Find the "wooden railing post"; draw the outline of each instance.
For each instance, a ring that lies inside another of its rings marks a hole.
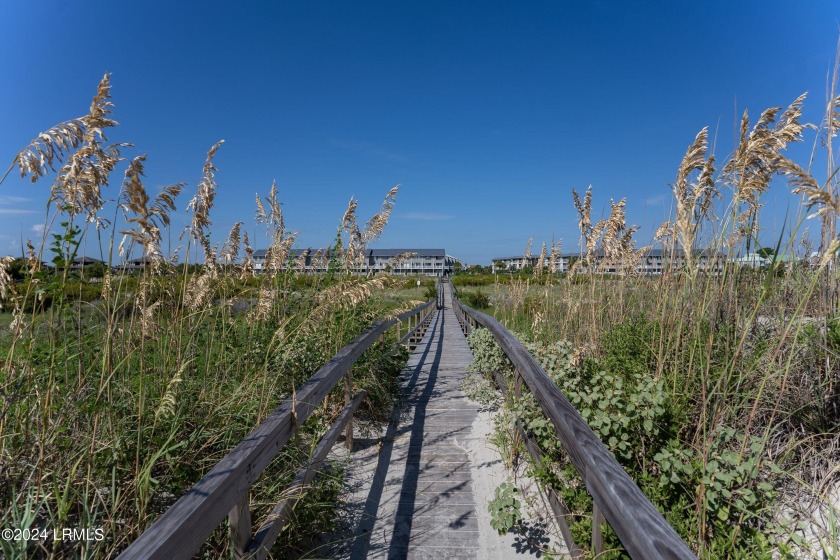
[[[242,500],[233,507],[229,512],[228,517],[230,528],[230,537],[233,549],[234,556],[237,560],[245,557],[247,548],[251,540],[252,534],[250,503],[250,492],[246,492]]]
[[[518,370],[514,370],[514,392],[517,399],[521,399],[522,395],[522,377]]]
[[[593,501],[592,533],[592,551],[596,557],[602,553],[604,548],[604,541],[601,526],[604,521],[604,517],[599,508],[596,502]]]
[[[344,394],[345,406],[349,405],[353,397],[352,388],[352,384],[351,369],[349,369],[344,375]],[[353,448],[353,418],[351,417],[346,426],[345,431],[345,442],[346,448],[351,452]]]

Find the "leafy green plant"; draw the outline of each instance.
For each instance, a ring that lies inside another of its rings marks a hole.
[[[468,371],[480,373],[488,377],[492,377],[492,372],[498,372],[508,377],[512,371],[512,365],[502,349],[495,340],[491,332],[486,329],[479,328],[471,331],[467,338],[467,342],[471,349],[473,358],[468,367]]]
[[[495,489],[494,498],[488,503],[488,507],[491,517],[491,526],[498,531],[499,535],[504,535],[519,525],[522,521],[521,502],[517,497],[520,491],[515,485],[509,482],[505,482]]]
[[[488,308],[490,305],[490,301],[488,296],[479,289],[473,292],[471,291],[464,291],[459,293],[459,298],[468,306],[479,310]]]

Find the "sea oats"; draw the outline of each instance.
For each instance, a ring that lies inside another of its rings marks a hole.
[[[542,275],[544,271],[546,264],[547,246],[545,242],[543,242],[542,245],[540,256],[537,263],[535,271],[536,275]]]
[[[341,221],[341,230],[347,233],[348,239],[347,245],[343,255],[343,265],[345,271],[351,271],[357,268],[363,256],[363,244],[362,235],[357,224],[356,211],[358,202],[352,196]]]
[[[17,339],[20,338],[27,326],[24,320],[24,313],[18,300],[15,300],[15,304],[12,313],[12,321],[9,326],[13,339]]]
[[[84,130],[82,141],[77,149],[71,153],[59,170],[51,188],[51,200],[57,204],[59,208],[72,216],[85,215],[87,220],[99,227],[107,223],[96,215],[104,204],[101,188],[108,185],[110,174],[121,159],[120,149],[128,145],[119,143],[105,146],[102,143],[107,141],[104,129],[118,125],[110,116],[113,105],[110,101],[110,84],[109,75],[105,74],[94,97],[88,114],[80,118]]]
[[[302,251],[295,261],[295,269],[299,272],[306,272],[307,268],[307,262],[309,259],[311,252],[311,248],[308,248]]]
[[[198,311],[204,309],[211,303],[218,277],[218,271],[215,264],[215,255],[211,249],[210,257],[205,262],[199,275],[191,277],[187,285],[186,305],[192,311]]]
[[[741,123],[739,144],[733,155],[723,168],[722,173],[723,180],[734,190],[735,210],[737,214],[737,231],[739,236],[748,236],[747,248],[758,229],[757,219],[761,196],[768,188],[774,174],[784,174],[794,186],[804,187],[812,183],[808,173],[781,153],[789,143],[800,141],[802,132],[807,125],[801,123],[802,107],[806,94],[802,94],[779,115],[781,108],[775,107],[765,110],[752,130],[748,134],[749,124],[748,112],[744,112]],[[743,212],[737,213],[739,207],[745,203],[747,207]]]
[[[829,265],[831,262],[837,259],[837,254],[840,249],[840,238],[836,238],[831,240],[823,254],[820,260],[819,267],[822,269]]]
[[[678,241],[684,252],[686,265],[690,271],[695,270],[694,261],[694,250],[700,228],[704,220],[712,218],[713,199],[720,197],[713,178],[715,167],[713,154],[707,157],[708,147],[708,127],[703,127],[687,150],[679,166],[676,180],[673,186],[673,192],[676,203],[676,219],[669,233]],[[696,182],[689,184],[689,176],[695,172],[699,173]],[[657,231],[657,239],[664,237],[665,230]]]
[[[146,338],[150,338],[159,330],[154,318],[155,318],[155,314],[161,303],[160,301],[156,301],[150,305],[145,305],[145,297],[142,297],[139,303],[140,313],[139,319],[141,328],[141,335]]]
[[[316,271],[319,271],[325,269],[327,265],[327,253],[322,249],[317,249],[313,256],[311,260],[312,266]]]
[[[325,289],[316,296],[317,305],[308,316],[301,328],[303,332],[310,332],[313,326],[337,310],[344,310],[353,308],[370,299],[375,292],[392,284],[392,279],[386,275],[377,275],[377,276],[360,280],[353,279],[338,283]]]
[[[230,231],[222,253],[222,262],[227,265],[234,265],[238,259],[241,241],[241,230],[242,222],[236,222]]]
[[[654,241],[660,241],[664,243],[668,241],[673,238],[675,225],[671,221],[666,221],[661,224],[656,231],[654,235]]]
[[[177,396],[178,388],[183,380],[183,375],[191,360],[189,360],[182,365],[169,381],[163,396],[154,416],[156,421],[162,418],[169,418],[174,416],[176,412]]]
[[[267,200],[269,205],[269,224],[273,225],[274,229],[285,230],[282,209],[282,203],[279,202],[276,181],[273,181],[270,189],[269,196]]]
[[[27,240],[26,244],[27,250],[26,252],[27,256],[26,261],[28,273],[31,275],[33,275],[41,270],[42,263],[38,257],[36,250],[31,240]]]
[[[28,176],[33,183],[49,172],[54,172],[56,163],[62,162],[67,153],[79,146],[84,138],[84,124],[81,118],[59,124],[40,134],[25,148],[16,155],[15,162],[18,164],[21,178]]]
[[[254,260],[254,251],[250,244],[248,233],[244,231],[243,240],[245,255],[240,266],[240,279],[243,280],[254,277],[254,270],[253,266]]]
[[[364,231],[362,235],[362,241],[365,246],[369,243],[375,240],[380,236],[388,222],[396,200],[396,196],[399,189],[399,184],[390,190],[386,196],[380,211],[371,218],[367,223]]]
[[[265,267],[275,275],[285,268],[288,263],[292,245],[297,237],[297,233],[292,233],[285,237],[283,236],[281,231],[276,231],[274,238],[266,253],[265,262]]]
[[[272,288],[264,287],[259,290],[259,296],[256,304],[249,314],[249,322],[252,324],[265,320],[269,315],[272,309],[278,293]]]
[[[574,271],[584,266],[588,268],[591,266],[591,261],[597,241],[597,237],[594,232],[591,220],[591,213],[592,189],[591,185],[587,189],[583,202],[582,203],[575,189],[572,190],[574,205],[579,215],[579,227],[581,234],[580,240],[581,250],[581,259],[576,264]]]
[[[203,248],[206,263],[214,256],[205,229],[211,225],[210,212],[213,207],[217,185],[215,181],[215,174],[218,170],[213,163],[216,153],[225,140],[220,140],[208,151],[200,180],[197,186],[197,193],[189,203],[186,209],[193,212],[190,229],[191,234],[195,240]]]
[[[125,235],[120,245],[119,253],[122,257],[126,237],[139,244],[144,248],[144,254],[152,259],[153,264],[158,265],[163,261],[163,257],[160,246],[161,242],[161,228],[170,224],[168,212],[175,209],[174,199],[180,192],[183,185],[178,184],[165,187],[157,196],[152,204],[141,179],[144,174],[144,163],[147,157],[143,155],[133,159],[126,170],[123,186],[123,196],[120,204],[126,223],[135,225],[132,229],[119,232]]]
[[[258,193],[256,196],[256,205],[255,220],[257,224],[264,223],[268,224],[269,216]]]
[[[560,261],[562,257],[562,240],[558,240],[556,241],[552,241],[549,262],[549,268],[551,273],[557,272],[557,268]]]
[[[101,296],[102,295],[102,300],[109,301],[112,294],[111,292],[112,288],[112,275],[109,268],[107,266],[103,275],[102,288]]]
[[[8,271],[8,269],[14,260],[12,257],[0,257],[0,311],[4,310],[4,303],[10,295],[14,293],[14,282]]]
[[[533,255],[532,256],[532,251],[531,251],[534,238],[535,237],[531,236],[528,241],[525,248],[523,255],[526,260],[531,259]]]
[[[840,215],[840,197],[834,197],[828,188],[821,188],[815,184],[814,185],[800,186],[794,189],[792,193],[804,195],[805,201],[805,205],[809,210],[818,207],[817,210],[810,214],[807,218],[821,217],[827,214],[835,216]]]

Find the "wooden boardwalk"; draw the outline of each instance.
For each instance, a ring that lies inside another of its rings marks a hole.
[[[416,348],[403,372],[403,401],[401,409],[397,408],[380,447],[372,452],[355,454],[349,475],[358,482],[357,498],[363,504],[354,533],[345,551],[336,556],[359,560],[364,558],[411,559],[460,559],[517,557],[509,538],[500,538],[489,525],[483,487],[474,493],[476,472],[488,465],[475,464],[472,448],[486,445],[486,433],[477,433],[474,426],[479,405],[466,397],[460,388],[471,353],[452,309],[448,283],[445,287],[445,309],[437,312],[421,344]]]
[[[296,500],[323,463],[365,395],[363,389],[352,396],[315,449],[311,461],[302,468],[285,498],[255,532],[251,517],[251,485],[342,378],[348,383],[354,362],[390,329],[406,321],[412,329],[408,337],[427,329],[402,373],[403,396],[383,431],[380,426],[354,440],[353,454],[341,453],[347,463],[337,528],[324,534],[304,556],[357,560],[372,558],[393,560],[424,559],[511,559],[540,554],[559,543],[541,513],[550,508],[572,556],[578,551],[565,522],[568,513],[551,488],[542,508],[524,492],[523,500],[535,515],[523,511],[524,524],[502,538],[491,527],[487,506],[498,485],[508,477],[492,443],[492,407],[481,409],[460,390],[471,355],[456,316],[461,316],[466,329],[482,327],[490,331],[556,431],[557,437],[592,496],[593,553],[603,552],[602,527],[607,521],[631,557],[656,559],[697,558],[642,492],[523,345],[493,317],[452,301],[449,283],[442,283],[444,309],[437,311],[433,300],[392,318],[377,321],[351,341],[297,389],[295,399],[287,399],[120,554],[120,560],[192,558],[215,529],[228,517],[231,547],[236,557],[267,558],[277,537],[285,527]],[[522,434],[531,457],[539,464],[542,454],[527,434]]]

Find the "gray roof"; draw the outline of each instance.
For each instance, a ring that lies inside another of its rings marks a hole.
[[[420,257],[446,257],[445,249],[370,249],[367,256],[374,257],[392,257],[406,253],[414,253]],[[265,248],[254,251],[253,257],[257,258],[264,258],[268,252]],[[313,249],[309,248],[310,253],[313,257],[319,250],[324,254],[331,254],[331,249]],[[308,249],[292,249],[289,254],[293,257],[298,257]]]
[[[75,258],[70,262],[73,264],[84,264],[99,263],[103,263],[103,261],[91,257],[84,256]]]
[[[527,258],[523,255],[516,256],[498,257],[491,258],[492,261],[515,260],[521,260]],[[536,260],[540,259],[538,255],[536,256],[532,255],[531,257],[527,257],[528,259],[532,259]]]
[[[445,249],[371,249],[369,252],[370,257],[394,257],[401,254],[408,253],[414,253],[419,257],[446,257]]]

